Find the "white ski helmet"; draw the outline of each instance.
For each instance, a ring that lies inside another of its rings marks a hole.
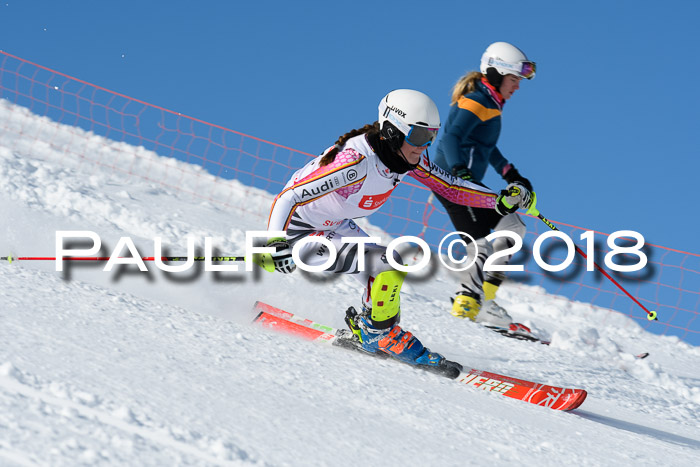
[[[488,47],[482,56],[480,70],[488,78],[488,72],[489,68],[493,68],[501,75],[512,74],[521,78],[531,79],[535,76],[536,66],[535,62],[530,61],[522,51],[513,45],[506,42],[495,42]]]
[[[431,98],[421,92],[408,89],[398,89],[390,92],[379,102],[378,120],[382,136],[386,139],[397,143],[397,147],[401,145],[405,139],[409,144],[420,147],[428,146],[434,142],[441,124],[438,108]],[[393,128],[397,129],[403,134],[403,138],[396,134]]]

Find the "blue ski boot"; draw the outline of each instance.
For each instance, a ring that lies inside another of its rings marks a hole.
[[[400,290],[406,273],[395,270],[388,270],[380,273],[369,281],[368,289],[363,297],[363,313],[359,316],[353,307],[349,308],[346,313],[346,322],[353,333],[352,339],[347,343],[354,348],[376,356],[389,356],[404,363],[455,379],[463,368],[457,363],[446,360],[441,354],[430,352],[412,333],[405,331],[398,325],[400,317]]]
[[[346,312],[346,322],[353,333],[354,340],[363,351],[378,356],[389,356],[399,361],[452,379],[457,378],[463,367],[458,363],[450,361],[440,354],[432,352],[427,348],[410,332],[403,330],[397,323],[385,329],[378,329],[373,325],[370,314],[366,308],[360,316],[352,306]]]

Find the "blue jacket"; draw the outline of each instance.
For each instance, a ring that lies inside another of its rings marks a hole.
[[[501,131],[501,117],[502,107],[490,90],[481,82],[477,82],[476,91],[461,97],[451,109],[444,127],[444,132],[437,148],[434,162],[443,169],[450,173],[455,166],[462,165],[468,168],[472,174],[472,181],[481,182],[490,163],[501,177],[504,169],[509,165],[508,160],[503,156],[496,146]]]

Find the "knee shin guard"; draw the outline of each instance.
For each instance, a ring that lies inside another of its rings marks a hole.
[[[384,329],[398,323],[400,314],[400,290],[405,277],[407,273],[399,271],[392,270],[382,272],[377,275],[371,287],[370,295],[372,302],[372,308],[370,317],[373,325],[378,329]]]

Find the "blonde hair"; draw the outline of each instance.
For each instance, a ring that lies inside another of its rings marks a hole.
[[[476,83],[480,81],[484,76],[481,72],[475,71],[471,71],[459,79],[452,89],[451,105],[455,105],[463,95],[476,91]]]
[[[379,132],[379,124],[377,120],[375,123],[365,125],[359,129],[354,129],[338,138],[333,148],[330,149],[321,159],[319,165],[321,167],[329,164],[333,162],[336,156],[342,147],[350,138],[373,131]]]

